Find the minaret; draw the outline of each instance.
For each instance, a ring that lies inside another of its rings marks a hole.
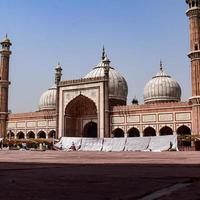
[[[56,136],[54,137],[58,138],[59,130],[59,93],[60,95],[59,90],[59,84],[61,80],[62,74],[62,69],[60,64],[59,62],[55,69],[55,76],[56,92]]]
[[[6,137],[7,122],[8,114],[8,90],[10,82],[9,81],[9,61],[11,53],[10,49],[11,43],[6,34],[6,38],[1,42],[2,48],[2,49],[0,52],[1,56],[0,71],[0,137]]]
[[[103,47],[103,51],[104,59],[102,60],[104,67],[104,79],[105,77],[104,86],[104,137],[110,137],[110,123],[109,106],[109,73],[110,65],[110,61],[105,53],[104,49]],[[103,59],[103,56],[102,57]]]
[[[188,11],[187,9],[186,14],[189,18],[190,24],[190,51],[188,55],[188,56],[191,60],[191,70],[192,90],[192,96],[190,100],[192,104],[192,134],[196,135],[200,135],[200,0],[185,0],[188,5]]]

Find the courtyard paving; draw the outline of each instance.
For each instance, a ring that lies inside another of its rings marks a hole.
[[[0,187],[1,189],[0,198],[4,200],[30,199],[31,200],[49,200],[53,199],[60,200],[71,200],[75,199],[86,200],[99,200],[103,199],[108,200],[127,200],[138,199],[142,200],[159,199],[192,199],[190,200],[200,199],[200,152],[165,152],[161,153],[143,152],[74,152],[52,151],[39,152],[23,151],[6,151],[2,150],[0,153]]]

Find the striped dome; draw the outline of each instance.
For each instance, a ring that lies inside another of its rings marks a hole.
[[[112,67],[109,67],[109,97],[110,99],[114,99],[121,100],[126,102],[128,93],[128,88],[127,83],[123,76],[117,71]],[[87,74],[84,78],[88,78],[103,77],[104,75],[104,70],[105,64],[104,66],[103,59],[94,69]]]
[[[160,72],[157,73],[146,85],[144,89],[144,103],[166,102],[177,102],[181,100],[181,88],[177,81],[173,79],[163,71],[162,67],[161,66]]]
[[[54,85],[42,94],[39,101],[39,108],[40,112],[42,110],[49,110],[56,109],[56,86]]]

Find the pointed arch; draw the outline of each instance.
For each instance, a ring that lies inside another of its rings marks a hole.
[[[83,123],[85,121],[97,121],[97,108],[95,102],[91,99],[81,94],[80,95],[76,97],[68,103],[65,109],[65,128],[64,135],[70,137],[82,137],[84,132],[84,128]],[[98,122],[97,125],[98,127]]]
[[[97,137],[97,123],[90,121],[92,122],[87,123],[84,127],[83,132],[83,137],[93,137],[93,138]]]
[[[56,132],[55,130],[51,130],[48,134],[48,138],[55,138]]]
[[[184,125],[180,126],[176,131],[178,136],[179,135],[191,135],[191,130],[188,126]]]
[[[18,140],[19,139],[24,139],[25,138],[25,134],[21,131],[19,132],[18,132],[16,136]]]
[[[128,133],[128,137],[140,137],[140,133],[138,129],[134,127],[132,127],[132,128],[128,130],[127,135]]]
[[[38,132],[37,137],[38,138],[46,138],[46,133],[45,132],[41,130],[41,131]]]
[[[146,137],[152,136],[156,136],[156,130],[153,128],[149,126],[150,127],[145,128],[143,132],[143,136]]]
[[[15,136],[14,132],[10,131],[8,131],[7,136],[8,139],[14,139],[15,137]]]
[[[191,134],[191,129],[187,126],[183,125],[179,127],[176,131],[177,135],[181,136],[186,136],[186,137],[192,135]],[[179,141],[179,146],[186,147],[191,147],[192,144],[191,141],[188,141],[184,139],[183,140],[182,139],[180,143]],[[182,137],[184,138],[186,138],[184,137]]]
[[[27,134],[27,139],[32,139],[30,138],[34,139],[35,137],[35,133],[33,131],[29,131]]]
[[[71,100],[67,105],[65,111],[66,114],[69,113],[72,115],[79,116],[87,114],[91,115],[92,114],[96,114],[97,112],[97,110],[95,102],[91,99],[81,94],[80,95]]]
[[[116,129],[112,131],[112,135],[115,137],[124,137],[124,131],[120,128],[116,128]]]
[[[165,126],[161,128],[159,132],[160,136],[171,135],[173,135],[173,131],[169,126]]]

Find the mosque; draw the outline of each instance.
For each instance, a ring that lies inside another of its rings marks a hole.
[[[177,81],[167,74],[161,62],[159,71],[146,84],[144,88],[144,104],[138,104],[137,100],[133,101],[131,105],[127,105],[128,86],[125,79],[112,65],[103,48],[103,52],[99,64],[95,67],[81,79],[73,80],[62,80],[62,67],[58,64],[55,69],[55,84],[42,94],[39,103],[38,111],[26,113],[8,113],[8,106],[9,70],[9,61],[11,53],[10,49],[11,43],[7,37],[1,42],[2,48],[0,52],[1,56],[0,75],[0,131],[1,137],[18,138],[39,138],[82,137],[104,138],[105,137],[136,137],[172,135],[200,135],[200,0],[186,0],[188,7],[186,14],[189,18],[190,24],[190,51],[188,55],[191,61],[192,96],[185,102],[181,102],[181,88]]]

